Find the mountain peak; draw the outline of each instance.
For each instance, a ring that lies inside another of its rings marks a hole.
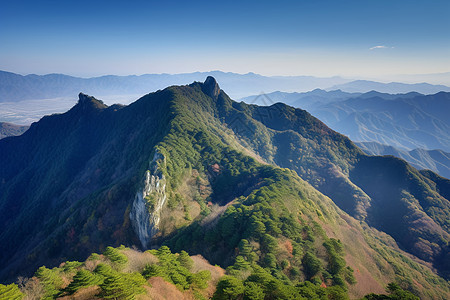
[[[92,96],[90,96],[81,92],[80,92],[78,96],[79,98],[77,105],[78,106],[84,108],[91,108],[100,109],[107,108],[107,105],[104,104],[103,101],[99,100]]]
[[[202,89],[204,93],[215,99],[217,98],[220,92],[220,88],[215,78],[211,76],[208,76],[203,84],[203,85]]]

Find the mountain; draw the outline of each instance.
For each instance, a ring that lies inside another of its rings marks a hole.
[[[10,136],[16,136],[20,135],[26,131],[29,127],[30,126],[25,126],[17,125],[9,123],[4,122],[0,122],[0,139]]]
[[[417,84],[391,83],[387,84],[378,82],[358,80],[354,81],[338,77],[321,78],[310,76],[265,76],[253,73],[241,74],[217,71],[176,74],[151,74],[123,76],[108,75],[90,78],[81,78],[62,74],[32,75],[24,76],[10,72],[0,71],[0,102],[13,102],[26,100],[47,99],[71,97],[80,91],[90,94],[94,94],[109,98],[122,97],[128,102],[137,96],[147,92],[165,88],[167,86],[184,84],[195,81],[199,81],[208,76],[214,76],[226,90],[232,91],[232,98],[239,98],[277,91],[292,92],[304,92],[316,89],[341,90],[347,93],[362,93],[374,90],[386,93],[407,93],[413,91],[425,94],[436,93],[440,91],[450,91],[449,87],[441,85],[433,85],[425,83]],[[313,91],[309,96],[320,96],[320,91]]]
[[[381,93],[373,90],[365,93],[350,93],[339,90],[326,91],[321,89],[316,89],[312,91],[301,93],[294,92],[292,93],[276,91],[276,92],[245,97],[240,99],[242,101],[249,104],[254,104],[266,106],[280,102],[310,111],[317,109],[327,104],[344,101],[353,98],[365,99],[377,97],[386,100],[392,100],[400,98],[412,98],[418,96],[422,96],[422,94],[415,92],[411,92],[404,94],[395,94]]]
[[[371,91],[363,94],[357,93],[346,93],[339,90],[326,92],[321,89],[306,93],[291,93],[277,92],[265,95],[252,96],[240,99],[248,103],[263,104],[271,104],[279,102],[306,109],[334,129],[348,136],[353,140],[367,153],[373,155],[393,155],[404,159],[419,169],[430,169],[448,178],[450,166],[447,152],[440,150],[426,150],[438,148],[448,150],[448,125],[446,113],[449,109],[448,93],[441,93],[426,96],[415,92],[404,94],[390,94]]]
[[[426,83],[414,83],[412,84],[395,82],[387,83],[382,83],[373,81],[361,80],[356,80],[350,82],[336,85],[329,88],[326,90],[335,90],[339,89],[346,92],[353,93],[363,93],[368,92],[374,90],[380,92],[393,94],[402,93],[406,93],[414,91],[419,93],[426,94],[432,94],[437,93],[441,91],[450,92],[450,87],[443,85],[434,85]]]
[[[450,154],[441,150],[432,150],[416,149],[409,151],[398,149],[394,147],[380,144],[375,142],[360,142],[356,143],[364,152],[370,155],[392,155],[404,159],[413,166],[418,169],[427,169],[439,174],[444,177],[450,178]]]
[[[316,116],[332,128],[346,135],[354,141],[363,142],[369,142],[373,141],[403,149],[411,150],[416,148],[431,149],[440,149],[446,152],[450,152],[450,122],[448,116],[450,109],[450,93],[441,92],[433,95],[422,95],[410,98],[399,98],[392,100],[386,100],[379,97],[367,98],[354,98],[344,101],[327,104],[311,111]]]
[[[252,73],[243,74],[229,73],[218,71],[177,74],[151,74],[123,76],[110,75],[91,78],[81,78],[60,74],[36,75],[28,75],[24,76],[0,70],[0,102],[12,102],[25,100],[48,99],[72,96],[80,91],[91,94],[105,96],[131,95],[132,97],[174,85],[178,85],[201,80],[208,76],[213,76],[218,79],[225,88],[233,92],[232,96],[237,98],[260,93],[264,91],[269,92],[278,90],[291,91],[305,91],[320,87],[324,88],[332,85],[344,83],[350,81],[339,77],[321,78],[309,76],[264,76]]]
[[[277,92],[265,95],[256,95],[240,99],[247,103],[270,104],[281,102],[307,110],[333,129],[346,135],[354,141],[359,142],[375,142],[395,147],[402,150],[423,149],[427,150],[440,149],[446,152],[450,152],[450,125],[447,113],[450,109],[450,93],[442,92],[431,95],[425,95],[414,92],[403,94],[390,94],[371,91],[363,94],[355,93],[347,93],[340,91],[330,91],[317,90],[307,93],[291,93]]]
[[[295,107],[300,107],[303,109],[308,110],[318,106],[333,102],[346,100],[353,97],[361,96],[361,93],[349,93],[341,91],[342,90],[327,91],[320,89],[316,89],[312,91],[301,93],[294,92],[292,93],[282,92],[278,91],[270,93],[250,96],[239,99],[246,103],[267,106],[274,104],[278,102],[282,102]]]
[[[236,292],[236,298],[248,289],[270,298],[319,298],[319,294],[342,299],[347,297],[358,298],[372,292],[383,293],[385,285],[393,281],[425,299],[446,299],[449,292],[449,250],[450,181],[430,172],[419,172],[402,160],[391,157],[368,157],[346,137],[332,130],[305,111],[279,103],[265,107],[236,102],[230,99],[211,76],[203,83],[196,82],[186,86],[174,86],[146,95],[130,105],[107,105],[91,96],[80,93],[78,103],[66,113],[44,117],[21,136],[0,140],[0,157],[4,158],[0,176],[0,281],[9,282],[19,275],[29,276],[40,266],[54,267],[67,260],[83,261],[94,252],[104,253],[106,246],[133,245],[146,249],[164,244],[175,252],[188,251],[191,255],[200,254],[210,262],[227,269],[227,276],[216,286],[219,291]]]

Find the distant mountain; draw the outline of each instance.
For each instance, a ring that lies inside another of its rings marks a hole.
[[[0,139],[10,136],[17,136],[23,134],[29,127],[30,126],[25,126],[17,125],[9,123],[4,122],[0,122]]]
[[[362,80],[357,80],[341,84],[335,85],[326,90],[340,90],[351,93],[365,93],[371,91],[376,91],[384,93],[395,94],[403,93],[416,92],[423,94],[434,94],[442,91],[446,92],[450,92],[450,87],[443,85],[435,85],[427,83],[402,83],[398,82],[384,83],[374,81]]]
[[[213,76],[222,82],[222,86],[232,91],[231,97],[239,98],[254,94],[279,90],[290,91],[307,91],[320,87],[324,88],[333,85],[340,84],[350,81],[339,77],[321,78],[309,76],[277,76],[269,77],[251,73],[244,74],[228,73],[218,71],[177,74],[148,74],[137,76],[116,76],[112,75],[90,78],[80,78],[61,74],[37,75],[30,75],[24,76],[8,72],[0,71],[0,102],[5,102],[25,100],[45,99],[72,96],[82,91],[102,96],[133,95],[143,94],[173,85],[186,84],[190,82],[203,80],[206,76]]]
[[[414,146],[420,146],[432,149],[436,146],[442,148],[448,144],[448,131],[439,127],[439,123],[448,121],[447,115],[450,108],[447,93],[442,93],[427,96],[414,92],[403,94],[391,94],[372,91],[365,93],[348,93],[338,90],[332,91],[316,90],[304,93],[293,93],[277,92],[241,98],[243,102],[265,105],[281,102],[310,111],[314,115],[323,121],[332,128],[348,136],[358,144],[368,155],[392,155],[404,159],[419,169],[429,169],[440,174],[445,177],[450,177],[450,161],[448,157],[448,153],[441,150],[430,150],[417,148]],[[418,131],[424,131],[422,137],[418,134],[412,135],[410,130],[401,127],[397,123],[407,120],[401,124],[410,128],[414,128]],[[435,140],[440,142],[432,144],[429,135],[436,135]],[[427,121],[434,125],[428,126],[424,125]],[[420,110],[422,117],[417,118]]]
[[[339,89],[346,92],[355,93],[363,93],[368,92],[374,90],[380,92],[393,94],[402,93],[416,92],[424,94],[432,94],[437,93],[441,91],[450,92],[450,87],[442,85],[434,85],[426,83],[417,83],[411,84],[395,82],[387,83],[382,83],[373,81],[361,80],[357,80],[346,83],[335,85],[326,90],[335,90]]]
[[[276,92],[264,94],[254,95],[239,99],[249,104],[266,105],[270,105],[279,102],[285,103],[289,105],[307,110],[312,110],[320,107],[326,104],[343,101],[353,98],[367,99],[377,97],[387,100],[391,100],[401,98],[412,98],[416,96],[422,96],[422,94],[415,92],[411,92],[403,94],[395,94],[381,93],[373,90],[366,93],[350,93],[339,90],[334,90],[328,91],[320,89],[316,89],[312,91],[301,93],[294,92],[292,93],[276,91]]]
[[[441,150],[433,150],[415,149],[410,151],[398,149],[392,146],[384,145],[374,142],[357,142],[356,144],[366,153],[370,155],[392,155],[404,159],[413,166],[418,169],[427,169],[437,173],[446,178],[450,178],[450,154]]]
[[[277,91],[275,92],[265,94],[253,95],[239,99],[249,104],[253,104],[266,106],[274,104],[278,102],[286,103],[286,104],[308,110],[314,107],[333,102],[346,100],[353,97],[361,96],[361,93],[349,93],[341,91],[342,90],[327,91],[320,89],[316,89],[312,91],[301,93],[296,92],[290,93]]]
[[[425,95],[414,92],[403,94],[391,94],[372,91],[363,94],[357,93],[347,93],[340,91],[329,91],[317,90],[306,93],[290,93],[278,92],[265,95],[256,95],[241,99],[249,103],[267,103],[282,102],[301,108],[306,109],[333,129],[346,135],[356,142],[375,142],[385,145],[389,145],[404,150],[423,149],[427,150],[440,149],[446,152],[450,152],[450,122],[448,116],[450,109],[450,93],[442,92],[431,95]]]
[[[374,141],[379,143],[410,150],[420,148],[428,150],[433,149],[440,149],[446,152],[450,152],[450,93],[441,92],[433,95],[423,95],[410,98],[399,98],[392,100],[386,100],[379,97],[368,98],[359,97],[332,103],[314,109],[310,112],[332,128],[350,137],[353,141],[364,142]]]
[[[394,82],[415,83],[420,82],[424,82],[443,85],[450,86],[450,72],[445,72],[443,73],[420,74],[405,74],[393,75],[389,76],[389,80]]]
[[[93,260],[107,260],[109,254],[120,266],[123,256],[105,247],[123,245],[146,249],[164,244],[175,252],[187,251],[191,255],[200,254],[211,263],[226,268],[227,275],[216,290],[234,294],[222,298],[243,298],[246,293],[269,299],[331,298],[335,299],[360,298],[370,292],[383,293],[387,283],[394,281],[424,299],[446,299],[449,293],[450,181],[430,171],[419,172],[401,159],[366,155],[346,137],[334,131],[305,111],[280,103],[269,106],[250,105],[232,101],[211,76],[204,83],[197,82],[184,86],[173,86],[147,95],[127,106],[119,105],[108,106],[95,98],[81,93],[77,104],[65,113],[45,117],[33,124],[23,135],[0,140],[0,254],[0,281],[11,281],[18,275],[30,276],[40,266],[62,266],[56,269],[39,268],[37,274],[49,291],[55,293],[55,272],[65,272],[65,260],[84,260],[94,252],[102,252],[105,256],[95,255]],[[181,289],[193,281],[169,271],[168,263],[177,258],[163,248],[150,253],[160,256],[162,266],[149,267],[146,274],[172,280]],[[117,273],[108,282],[125,284]],[[83,264],[67,263],[67,270]],[[68,284],[75,277],[66,277]],[[89,271],[97,272],[91,264]]]
[[[141,94],[162,89],[167,86],[185,84],[195,81],[199,81],[208,76],[213,76],[219,80],[224,88],[234,92],[230,95],[234,98],[240,98],[263,93],[271,93],[275,91],[294,92],[304,92],[316,89],[339,90],[349,93],[362,93],[374,90],[386,93],[406,93],[414,91],[424,94],[435,93],[439,91],[450,91],[449,87],[440,85],[391,83],[387,84],[378,82],[358,80],[354,81],[337,77],[321,78],[309,76],[264,76],[252,73],[243,74],[229,73],[218,71],[177,74],[151,74],[123,76],[109,75],[91,78],[81,78],[60,74],[36,75],[28,75],[24,76],[0,70],[0,102],[8,102],[15,101],[69,97],[81,91],[106,97],[113,96],[122,96],[126,95],[135,97]],[[316,90],[307,95],[299,96],[312,97],[321,97],[320,91]],[[334,97],[345,96],[336,92]]]

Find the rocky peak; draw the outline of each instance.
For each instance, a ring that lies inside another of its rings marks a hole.
[[[218,96],[220,92],[220,88],[217,82],[214,77],[210,76],[208,76],[203,84],[202,89],[204,93],[215,99],[217,99]]]
[[[84,110],[89,108],[100,109],[107,108],[107,105],[104,104],[103,101],[97,99],[93,97],[80,92],[78,96],[79,98],[77,105],[78,106]]]

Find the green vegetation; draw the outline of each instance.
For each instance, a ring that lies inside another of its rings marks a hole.
[[[0,284],[0,300],[20,300],[24,298],[24,294],[21,292],[16,284],[12,284],[6,285]]]
[[[93,298],[112,299],[135,299],[138,295],[148,293],[145,287],[150,288],[150,283],[146,280],[152,277],[161,277],[168,282],[175,285],[180,291],[191,291],[202,299],[205,289],[210,285],[211,273],[207,270],[191,271],[194,265],[192,258],[184,251],[179,254],[171,252],[168,247],[164,246],[157,250],[150,250],[144,253],[121,246],[117,248],[107,247],[103,255],[93,254],[84,262],[66,262],[57,268],[49,269],[44,266],[39,268],[35,274],[36,282],[21,278],[22,283],[20,289],[16,284],[0,285],[0,300],[19,300],[25,297],[29,299],[51,299],[71,295],[76,296],[79,291],[84,290]],[[130,256],[133,261],[133,268],[139,271],[130,270]],[[30,282],[36,286],[30,287]]]
[[[51,299],[55,298],[58,294],[63,285],[63,281],[60,275],[61,270],[57,268],[49,269],[43,266],[36,271],[35,275],[39,280],[43,286],[45,292],[44,293],[43,299]]]
[[[145,267],[143,274],[145,278],[158,277],[162,277],[167,281],[173,283],[179,290],[196,289],[203,289],[207,287],[207,283],[211,278],[211,274],[207,271],[201,271],[197,273],[191,273],[190,270],[193,265],[193,261],[185,251],[183,251],[179,254],[173,254],[167,246],[163,246],[157,250],[150,250],[149,252],[156,256],[159,260],[158,264],[149,265]]]
[[[106,276],[102,284],[100,284],[101,292],[99,297],[106,299],[135,299],[135,296],[139,294],[145,293],[145,288],[141,287],[147,283],[141,274],[137,273],[129,273],[121,274],[116,272],[112,272]]]
[[[79,290],[79,289],[91,286],[99,285],[99,284],[103,283],[104,279],[103,276],[99,276],[99,274],[94,274],[91,272],[85,269],[80,269],[73,278],[72,282],[63,290],[69,294],[72,294]]]
[[[362,300],[419,300],[421,299],[410,292],[402,289],[399,285],[393,282],[393,283],[388,284],[387,288],[386,289],[388,293],[388,295],[380,294],[382,295],[373,294],[373,293],[365,296]]]
[[[103,254],[106,257],[112,262],[117,269],[124,267],[128,260],[126,256],[119,251],[120,250],[112,247],[107,247]]]

